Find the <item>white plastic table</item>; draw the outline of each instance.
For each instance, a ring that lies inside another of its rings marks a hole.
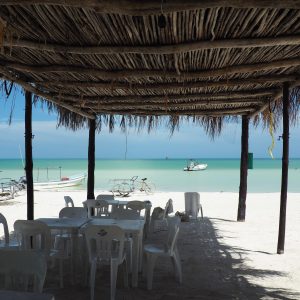
[[[38,293],[23,292],[17,291],[4,290],[0,290],[0,299],[7,300],[55,300],[54,296],[50,294]]]
[[[138,277],[140,257],[142,255],[141,251],[142,247],[142,243],[144,223],[145,222],[143,219],[137,220],[121,220],[117,219],[97,218],[93,218],[90,222],[82,227],[82,232],[86,226],[91,225],[106,225],[104,226],[114,225],[118,226],[123,229],[125,233],[127,233],[131,235],[133,241],[132,266],[132,286],[137,288],[138,284]]]

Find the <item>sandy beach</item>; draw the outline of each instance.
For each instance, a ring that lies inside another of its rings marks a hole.
[[[247,203],[246,222],[240,223],[235,221],[238,204],[238,193],[200,193],[201,203],[203,207],[204,217],[196,222],[182,223],[182,228],[178,243],[183,267],[183,284],[180,288],[171,276],[172,269],[169,265],[167,285],[170,289],[160,289],[160,297],[150,293],[150,299],[300,299],[300,237],[299,233],[300,227],[300,194],[288,193],[285,253],[281,255],[276,254],[277,244],[280,197],[279,193],[257,193],[248,194]],[[55,192],[35,192],[35,218],[44,217],[57,217],[60,210],[64,205],[64,195],[70,195],[74,200],[76,206],[81,206],[86,197],[86,191],[59,191]],[[21,195],[12,200],[0,202],[0,212],[8,219],[9,231],[13,231],[13,224],[16,219],[26,219],[26,195]],[[173,193],[156,193],[152,195],[136,194],[126,199],[132,200],[151,200],[153,207],[159,206],[163,207],[168,199],[173,199],[174,211],[184,211],[184,198],[183,193]],[[160,279],[167,277],[163,269],[155,273],[153,287],[154,291],[160,288]],[[136,291],[135,296],[125,295],[123,299],[137,299],[144,298],[145,286],[143,282]],[[60,299],[70,299],[66,295]],[[96,195],[102,192],[104,191],[96,191]],[[161,294],[166,296],[161,298]]]

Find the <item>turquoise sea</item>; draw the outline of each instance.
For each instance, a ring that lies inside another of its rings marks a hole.
[[[198,161],[208,164],[208,168],[204,171],[192,172],[184,172],[183,169],[186,165],[187,161],[183,159],[164,159],[130,160],[110,160],[96,159],[95,180],[95,189],[110,189],[112,185],[112,179],[121,178],[129,178],[133,176],[146,177],[156,185],[156,191],[192,191],[215,192],[223,191],[226,192],[238,192],[239,188],[239,159],[202,159]],[[281,184],[281,159],[254,159],[254,168],[248,171],[248,192],[279,192]],[[48,169],[48,179],[58,179],[60,175],[59,167],[61,167],[61,176],[69,176],[81,173],[87,171],[87,159],[38,159],[34,161],[34,181],[38,176],[40,181],[47,179],[47,170]],[[0,178],[7,177],[17,179],[24,174],[22,163],[21,159],[0,159]],[[290,159],[289,180],[288,192],[300,192],[300,159]],[[76,188],[81,190],[85,188],[86,183]]]

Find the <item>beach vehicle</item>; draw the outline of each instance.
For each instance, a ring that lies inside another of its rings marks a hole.
[[[199,171],[204,170],[206,169],[208,165],[207,164],[199,163],[198,161],[194,160],[191,159],[187,164],[187,166],[182,170],[187,171]]]

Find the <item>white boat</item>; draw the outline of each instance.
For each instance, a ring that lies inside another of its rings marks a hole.
[[[199,171],[204,170],[206,169],[208,165],[206,164],[200,163],[194,160],[190,160],[186,167],[182,170],[187,171]]]
[[[86,176],[86,174],[84,173],[82,174],[76,175],[69,177],[61,177],[61,179],[59,180],[52,180],[40,182],[34,182],[34,190],[40,190],[53,189],[69,187],[79,185],[85,180]]]
[[[63,177],[59,180],[53,180],[42,182],[34,182],[34,190],[51,189],[61,188],[79,185],[85,180],[86,176],[85,172],[84,174],[81,174],[69,177]]]

